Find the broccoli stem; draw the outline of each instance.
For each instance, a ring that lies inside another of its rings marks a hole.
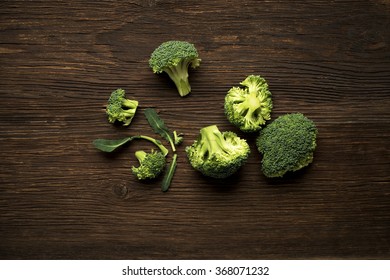
[[[136,109],[139,103],[138,101],[134,100],[127,99],[123,99],[122,102],[122,106],[123,106],[130,109]]]
[[[242,105],[249,109],[247,111],[244,117],[250,120],[254,117],[256,110],[259,110],[257,109],[261,108],[261,103],[257,95],[257,92],[253,91],[249,91],[249,95],[247,99],[244,101]]]
[[[135,156],[141,164],[142,161],[143,163],[143,161],[145,158],[147,154],[145,151],[141,150],[135,152]]]
[[[200,134],[203,139],[204,137],[204,141],[202,141],[203,145],[201,149],[202,153],[203,157],[204,156],[210,155],[216,152],[221,150],[225,151],[221,145],[221,141],[220,137],[221,133],[216,125],[210,125],[212,126],[205,127],[200,130]]]
[[[164,156],[166,156],[168,153],[169,152],[167,148],[165,148],[165,147],[160,141],[148,136],[140,135],[139,136],[135,136],[135,138],[138,138],[143,139],[149,141],[153,143],[160,149]]]
[[[177,164],[177,154],[175,153],[172,158],[172,162],[169,164],[168,169],[163,179],[161,190],[164,192],[166,192],[169,188],[175,172]]]
[[[188,78],[188,67],[190,62],[186,60],[184,60],[180,62],[175,66],[169,67],[164,70],[175,84],[177,88],[179,93],[182,97],[187,95],[191,92],[191,87]]]

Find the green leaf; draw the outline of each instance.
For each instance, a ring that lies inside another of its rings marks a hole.
[[[93,141],[93,145],[98,149],[104,152],[111,152],[129,142],[135,139],[143,139],[151,142],[157,146],[165,156],[168,154],[168,150],[160,141],[148,136],[142,135],[138,135],[134,136],[128,137],[122,139],[116,140],[101,139],[97,139]]]
[[[174,153],[176,150],[174,141],[174,137],[173,135],[165,124],[164,122],[153,108],[146,108],[144,112],[148,122],[154,131],[156,133],[160,135],[165,139],[171,144],[172,150]]]
[[[167,172],[166,172],[162,182],[162,185],[161,190],[164,192],[166,192],[169,188],[175,172],[177,164],[177,154],[175,153],[172,158],[172,162],[168,165]]]
[[[138,138],[133,136],[134,137],[128,137],[121,139],[115,140],[101,139],[97,139],[93,141],[93,145],[98,149],[104,152],[111,152],[120,147],[128,142],[133,140],[134,138]]]

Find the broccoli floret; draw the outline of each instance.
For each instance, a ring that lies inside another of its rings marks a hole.
[[[111,93],[106,109],[107,116],[110,123],[114,123],[116,121],[122,122],[124,126],[128,126],[131,122],[136,112],[138,105],[138,101],[134,100],[130,100],[125,98],[125,91],[122,89],[117,89]]]
[[[294,113],[281,116],[261,130],[256,142],[257,147],[259,151],[263,155],[262,162],[262,171],[266,177],[282,177],[287,171],[296,171],[310,164],[313,160],[313,153],[316,147],[316,140],[317,130],[315,124],[301,113]]]
[[[216,178],[225,178],[236,172],[246,161],[250,152],[249,146],[245,140],[238,137],[235,133],[227,131],[228,132],[220,132],[216,125],[213,125],[202,128],[200,134],[197,140],[190,146],[186,147],[186,152],[189,160],[194,169],[199,171],[204,175]]]
[[[164,169],[166,165],[166,159],[163,153],[159,151],[152,151],[148,153],[144,151],[140,150],[135,152],[135,155],[138,160],[140,165],[137,167],[133,166],[132,169],[133,174],[140,180],[151,179],[156,178]]]
[[[163,43],[153,51],[149,60],[149,64],[155,74],[166,72],[175,84],[181,97],[188,95],[191,91],[191,87],[188,80],[188,67],[195,68],[200,65],[200,61],[197,50],[193,44],[183,41],[168,41]]]
[[[242,131],[245,132],[255,132],[260,130],[261,126],[265,124],[266,120],[270,120],[270,116],[273,105],[271,97],[271,93],[268,89],[268,85],[265,79],[260,76],[250,75],[244,81],[240,83],[243,87],[234,87],[229,90],[225,98],[224,109],[228,120]]]

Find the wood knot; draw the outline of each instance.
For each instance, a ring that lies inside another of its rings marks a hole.
[[[122,199],[125,199],[127,196],[129,191],[128,190],[127,186],[123,185],[115,185],[117,186],[113,186],[112,189],[113,193],[118,197]]]

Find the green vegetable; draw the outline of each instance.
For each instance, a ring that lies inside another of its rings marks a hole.
[[[155,133],[159,134],[161,136],[169,142],[174,153],[176,150],[175,144],[179,143],[183,140],[182,139],[178,139],[177,133],[176,132],[172,133],[170,131],[163,121],[159,116],[155,110],[151,108],[146,108],[144,112],[145,115],[150,126],[151,126]]]
[[[257,148],[263,156],[262,161],[262,171],[266,177],[281,177],[287,172],[292,171],[296,171],[310,164],[313,160],[313,153],[316,147],[316,140],[317,130],[315,124],[301,113],[285,114],[279,117],[274,121],[265,127],[260,133],[256,141]]]
[[[210,125],[212,126],[205,127],[200,130],[200,134],[197,140],[190,146],[185,148],[189,160],[194,169],[198,170],[204,175],[216,178],[225,178],[236,172],[246,161],[250,152],[249,146],[245,140],[240,138],[233,132],[220,132],[216,125]]]
[[[110,95],[106,109],[107,116],[110,123],[114,123],[116,121],[122,122],[124,126],[128,126],[131,122],[136,112],[138,105],[138,101],[134,100],[130,100],[125,98],[125,91],[122,89],[118,89],[114,91]]]
[[[93,145],[98,149],[104,152],[112,152],[118,148],[131,141],[135,139],[143,139],[153,143],[154,144],[158,147],[164,156],[168,155],[168,151],[165,147],[160,141],[148,136],[142,135],[138,135],[136,136],[127,137],[125,138],[116,140],[100,139],[96,139],[93,141]]]
[[[164,169],[166,165],[166,161],[165,156],[162,152],[152,150],[149,154],[144,151],[140,150],[136,152],[135,151],[135,155],[138,160],[140,165],[137,167],[133,166],[132,169],[133,174],[140,180],[151,179],[158,177]]]
[[[168,41],[163,43],[152,52],[149,62],[150,67],[152,68],[153,72],[158,74],[163,72],[167,73],[176,86],[181,97],[188,95],[191,91],[191,87],[188,78],[188,67],[196,68],[200,65],[200,61],[197,50],[193,44],[183,41]]]
[[[97,139],[93,141],[93,145],[98,149],[104,152],[111,152],[131,141],[137,139],[141,139],[149,141],[156,145],[160,151],[152,151],[148,153],[144,151],[140,150],[134,153],[140,164],[138,167],[133,166],[132,171],[140,181],[141,180],[156,178],[164,169],[166,165],[166,157],[169,151],[165,147],[160,141],[148,136],[142,135],[136,135],[117,140]],[[163,121],[159,116],[155,110],[151,108],[147,108],[145,111],[145,115],[150,125],[156,133],[160,135],[170,143],[173,152],[176,151],[176,145],[178,145],[182,142],[183,138],[181,134],[178,134],[175,130],[172,134]],[[177,164],[177,154],[175,152],[170,163],[168,166],[167,171],[163,179],[161,188],[164,192],[168,190],[175,172]]]
[[[177,154],[174,154],[172,158],[172,162],[168,165],[167,170],[163,179],[161,190],[164,192],[166,192],[169,188],[175,172],[177,164]]]
[[[149,124],[155,132],[161,136],[169,142],[174,153],[171,164],[168,166],[168,170],[163,180],[162,185],[162,191],[167,191],[169,187],[176,169],[177,161],[176,146],[182,143],[183,139],[182,135],[177,133],[176,131],[171,132],[164,122],[153,108],[146,108],[144,112],[146,117]]]
[[[175,131],[173,131],[173,137],[175,146],[180,145],[183,141],[183,135],[181,134],[179,134]]]
[[[229,90],[225,98],[224,109],[228,120],[242,131],[245,132],[255,132],[260,130],[267,120],[270,120],[270,116],[273,105],[272,104],[271,93],[268,89],[268,85],[265,79],[260,76],[250,75],[244,81],[240,83],[243,87],[234,87]]]

